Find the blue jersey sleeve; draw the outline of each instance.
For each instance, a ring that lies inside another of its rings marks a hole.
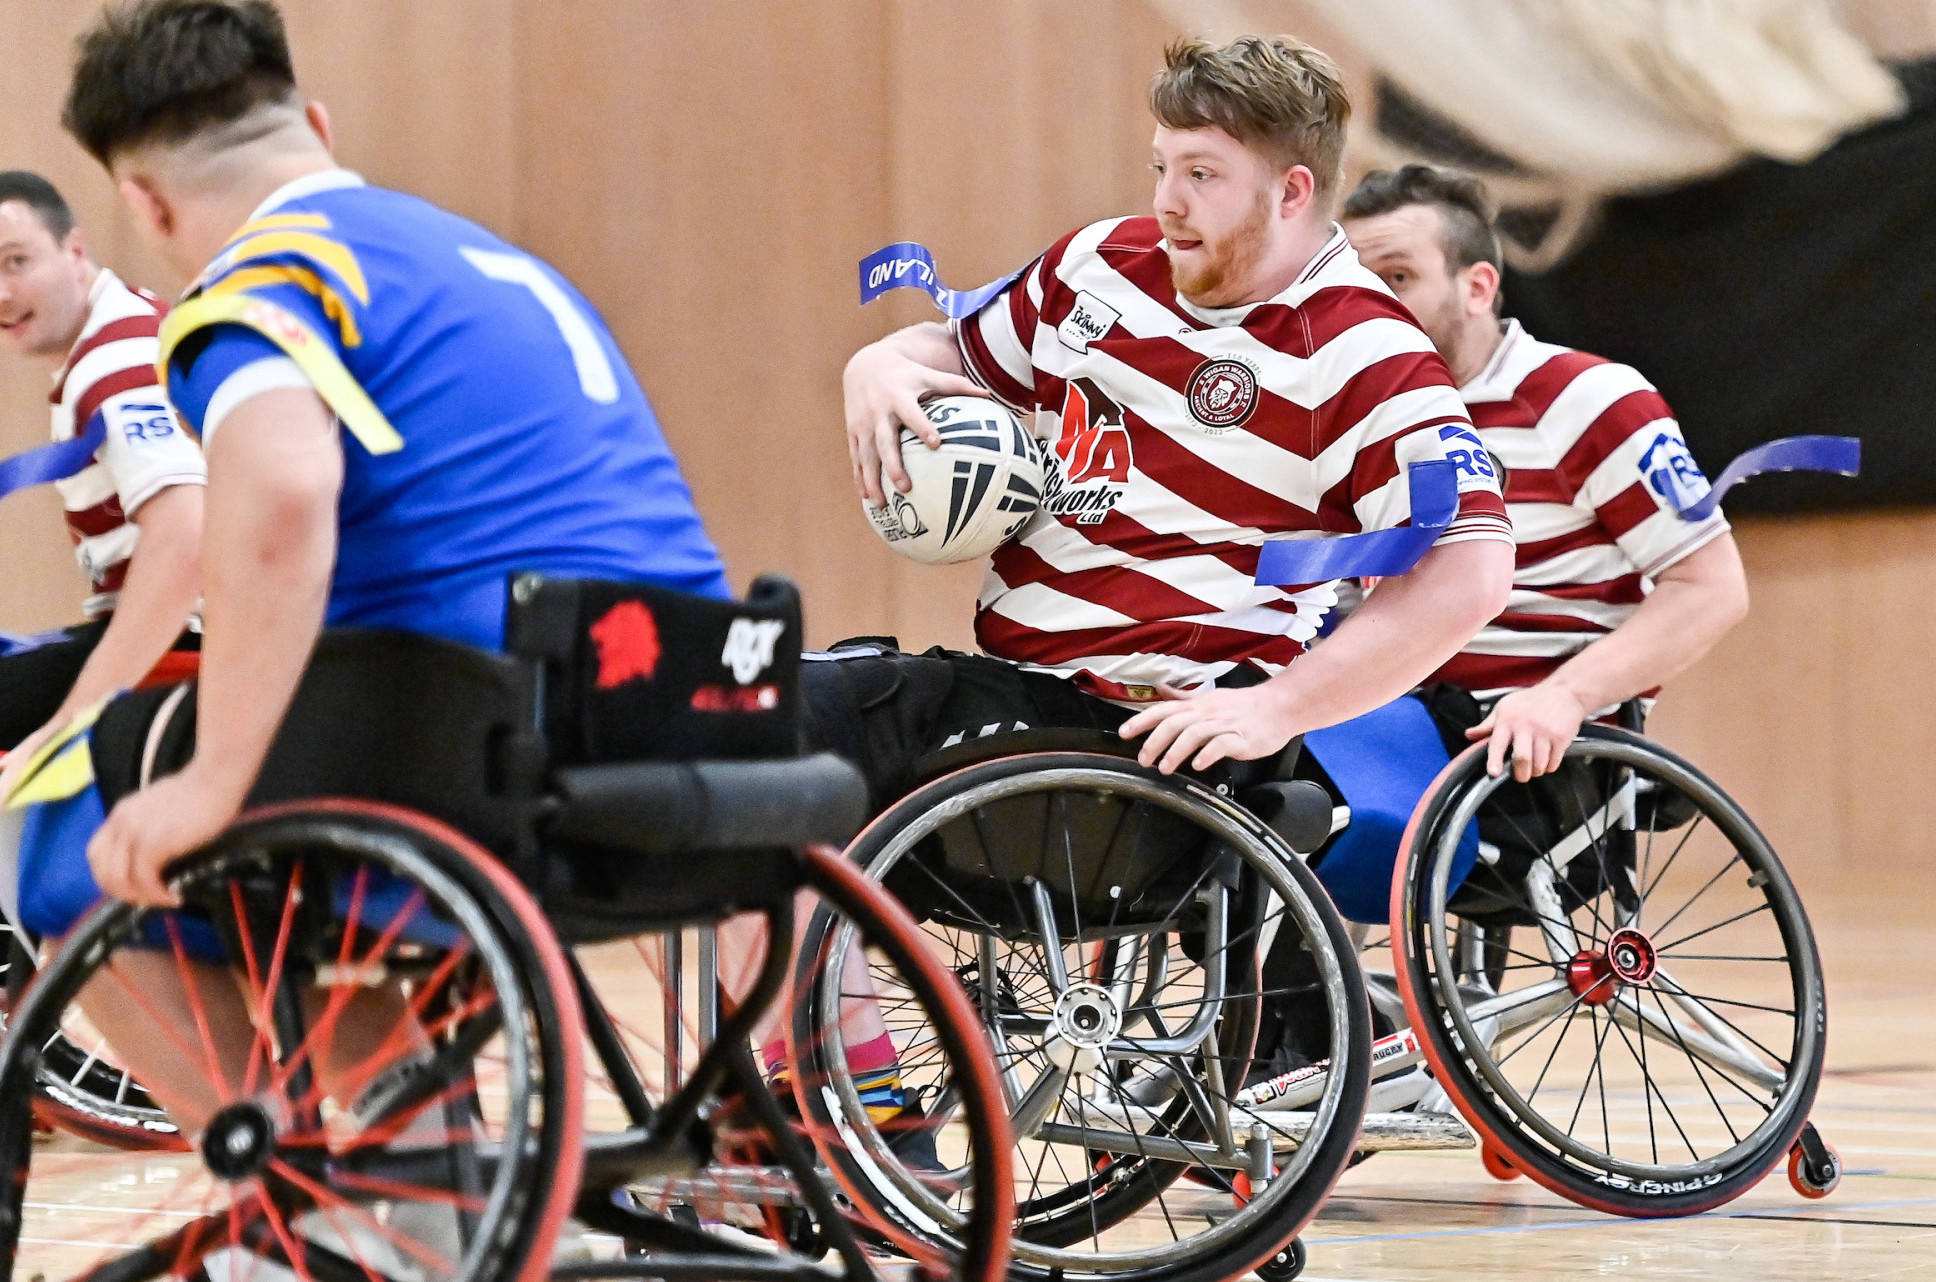
[[[209,408],[230,377],[261,360],[284,358],[282,349],[264,335],[239,324],[213,326],[192,336],[179,347],[169,360],[167,393],[180,418],[198,437],[204,436]]]
[[[294,369],[280,346],[266,335],[238,322],[213,325],[187,336],[169,356],[167,392],[181,419],[199,437],[206,437],[212,429],[208,419],[211,406],[223,407],[222,390],[235,375],[265,360],[281,359],[283,369]],[[293,279],[258,282],[240,293],[271,302],[300,321],[308,329],[342,355],[345,346],[342,327],[338,324],[338,309]],[[267,386],[299,385],[292,377],[271,378]],[[235,388],[226,401],[233,402]]]

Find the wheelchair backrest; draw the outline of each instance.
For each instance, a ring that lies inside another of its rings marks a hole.
[[[553,766],[622,761],[793,756],[799,751],[800,594],[790,582],[775,575],[758,578],[744,602],[707,599],[647,584],[555,578],[523,573],[513,579],[507,627],[507,649],[538,664],[543,675],[542,718]]]

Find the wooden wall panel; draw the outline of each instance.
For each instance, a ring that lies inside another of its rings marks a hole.
[[[881,6],[776,0],[766,4],[530,4],[521,17],[520,116],[526,131],[519,194],[521,239],[571,275],[611,322],[653,400],[738,584],[765,569],[790,573],[807,589],[810,627],[817,637],[885,626],[883,582],[890,555],[867,530],[848,491],[839,394],[840,365],[869,333],[854,304],[853,265],[885,221],[889,171]]]
[[[1145,7],[1096,0],[1047,6],[1028,0],[954,0],[892,8],[892,219],[876,242],[914,238],[934,249],[946,283],[969,288],[1021,267],[1069,230],[1102,217],[1148,212],[1149,204],[1148,146],[1152,125],[1141,95],[1171,30]],[[891,626],[908,643],[972,646],[972,604],[982,573],[977,565],[935,569],[895,559],[888,567]],[[870,306],[870,336],[938,315],[922,295],[909,290]]]
[[[1922,885],[1936,819],[1936,725],[1930,716],[1936,693],[1929,657],[1936,611],[1928,590],[1936,571],[1936,512],[1745,521],[1737,528],[1753,599],[1749,618],[1663,695],[1652,731],[1712,774],[1756,818],[1803,885],[1851,876],[1879,895]]]
[[[5,75],[0,75],[0,169],[29,169],[41,173],[61,189],[74,208],[90,246],[113,259],[121,234],[115,197],[103,172],[59,128],[58,115],[67,84],[70,43],[97,7],[86,0],[49,0],[8,9],[9,47]],[[58,501],[52,490],[43,488],[0,501],[0,629],[21,631],[56,625],[76,618],[85,587],[60,522]],[[48,369],[0,351],[0,454],[8,455],[46,442]]]

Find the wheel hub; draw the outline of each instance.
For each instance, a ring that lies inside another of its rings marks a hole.
[[[1075,983],[1058,998],[1053,1015],[1053,1033],[1073,1046],[1088,1050],[1101,1050],[1119,1033],[1121,1025],[1121,1016],[1110,993],[1100,986],[1087,983]]]
[[[219,1178],[232,1182],[250,1178],[264,1169],[275,1152],[276,1129],[266,1110],[253,1101],[245,1101],[225,1107],[213,1117],[202,1140],[202,1153],[209,1170]]]
[[[1609,1004],[1624,985],[1647,983],[1658,969],[1658,953],[1646,935],[1634,928],[1622,928],[1611,934],[1603,951],[1597,952],[1582,950],[1568,963],[1567,976],[1570,989],[1585,1004],[1599,1006]]]
[[[1656,950],[1646,935],[1636,929],[1623,928],[1616,931],[1609,939],[1606,952],[1607,959],[1613,973],[1626,983],[1641,984],[1649,981],[1657,970],[1658,958]]]

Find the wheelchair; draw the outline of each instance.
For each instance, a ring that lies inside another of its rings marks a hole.
[[[1651,1217],[1696,1214],[1728,1203],[1785,1162],[1789,1182],[1803,1197],[1825,1197],[1841,1178],[1841,1160],[1807,1120],[1822,1072],[1826,1023],[1822,970],[1801,900],[1770,844],[1739,806],[1693,765],[1641,734],[1641,705],[1624,706],[1620,726],[1588,725],[1569,747],[1559,770],[1525,784],[1487,776],[1483,743],[1452,757],[1418,799],[1344,785],[1335,841],[1315,867],[1340,900],[1363,950],[1390,949],[1390,972],[1366,971],[1383,1033],[1374,1049],[1374,1108],[1366,1134],[1388,1137],[1378,1147],[1480,1147],[1486,1170],[1502,1180],[1524,1175],[1578,1204],[1617,1215]],[[1306,740],[1325,770],[1339,763],[1322,736],[1379,733],[1349,724]],[[1396,868],[1368,861],[1346,872],[1354,835],[1361,853],[1396,848]],[[1421,704],[1406,699],[1393,712],[1426,723]]]
[[[1353,1156],[1368,1090],[1371,1036],[1368,1001],[1343,921],[1285,839],[1329,822],[1330,801],[1309,785],[1280,785],[1246,762],[1199,777],[1165,776],[1138,764],[1120,738],[1090,731],[1030,730],[981,738],[937,753],[920,765],[916,785],[849,844],[848,857],[910,908],[973,1002],[994,1043],[1014,1135],[1015,1221],[1012,1278],[1102,1277],[1150,1282],[1211,1282],[1302,1259],[1296,1238]],[[1278,1112],[1263,1112],[1246,1094],[1259,1022],[1274,994],[1260,982],[1262,961],[1274,946],[1299,949],[1313,977],[1305,993],[1321,1045]],[[913,1206],[940,1224],[960,1214],[936,1189],[888,1178],[855,1195]],[[822,1037],[835,1029],[831,1004],[810,998],[803,1007]],[[844,934],[818,917],[811,932],[831,938],[838,959]]]
[[[175,1124],[126,1068],[115,1062],[105,1040],[83,1021],[73,1021],[45,1044],[33,1098],[37,1121],[45,1132],[57,1129],[109,1147],[131,1151],[178,1151],[184,1146]],[[0,1015],[0,1031],[5,1028],[5,1013],[18,1005],[35,976],[40,957],[40,945],[0,919]],[[199,656],[196,652],[172,650],[162,657],[142,685],[166,685],[188,680],[196,674]],[[0,654],[7,649],[0,636]]]
[[[986,1281],[1004,1274],[1013,1215],[1010,1136],[996,1068],[969,998],[894,900],[832,849],[865,818],[863,784],[836,758],[798,756],[794,714],[799,602],[789,584],[762,579],[745,604],[701,602],[651,588],[517,577],[505,656],[393,633],[325,633],[241,822],[168,872],[181,906],[166,912],[104,902],[72,929],[11,1014],[0,1056],[0,1161],[14,1176],[0,1202],[0,1273],[10,1277],[318,1278],[326,1282],[526,1282],[555,1277],[864,1279],[903,1269]],[[70,1145],[34,1143],[31,1095],[48,1043],[77,1005],[118,1029],[137,1024],[179,1069],[149,1089],[185,1138],[129,1175]],[[801,1012],[801,995],[842,975],[794,918],[807,892],[887,996],[923,1029],[920,1068],[946,1087],[927,1124],[879,1119],[833,1086],[846,1062]],[[682,932],[744,914],[765,923],[747,986],[704,995],[719,1013],[694,1063],[634,1038],[642,998],[680,1021],[683,993],[599,992],[585,959],[602,946],[671,955]],[[110,707],[147,725],[148,757],[165,768],[186,758],[194,701],[159,690]],[[945,1224],[881,1210],[846,1187],[889,1177],[925,1190],[940,1165],[952,1213]],[[753,1036],[779,1015],[784,1026],[791,1108],[753,1057]],[[907,1126],[919,1126],[933,1160],[908,1156]]]

